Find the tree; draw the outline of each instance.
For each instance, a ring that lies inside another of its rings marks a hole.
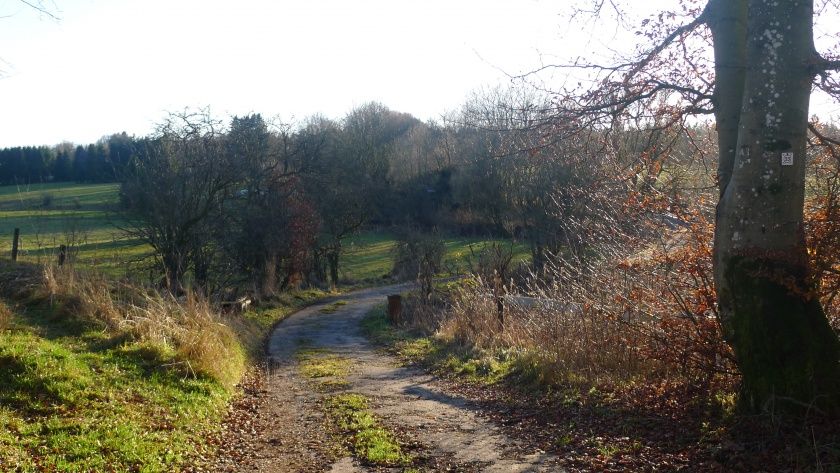
[[[647,40],[634,55],[607,66],[584,62],[571,66],[589,71],[596,79],[591,88],[558,94],[554,125],[557,133],[574,134],[587,127],[616,129],[629,122],[657,129],[684,124],[688,116],[713,113],[717,124],[719,161],[718,180],[720,199],[717,207],[714,243],[714,274],[723,333],[734,349],[742,377],[741,404],[750,411],[773,409],[805,410],[812,406],[840,412],[840,343],[830,327],[815,292],[816,282],[808,262],[803,215],[809,99],[815,76],[821,79],[816,86],[834,92],[832,71],[840,67],[840,62],[822,57],[815,51],[813,30],[814,0],[710,0],[685,2],[680,11],[664,12],[643,22],[639,35]],[[614,2],[596,1],[596,15],[610,4],[621,14]]]
[[[337,124],[321,117],[313,117],[299,133],[299,140],[306,148],[311,171],[305,174],[304,184],[316,207],[320,220],[319,230],[313,253],[316,278],[322,281],[329,280],[333,286],[338,285],[340,259],[343,252],[343,242],[357,231],[368,219],[372,207],[366,187],[367,179],[364,169],[341,144],[342,132]]]
[[[152,246],[165,275],[165,285],[173,293],[184,289],[186,272],[194,268],[196,284],[201,288],[206,281],[208,246],[211,242],[212,224],[209,219],[221,206],[232,185],[237,181],[239,168],[227,160],[219,124],[205,111],[172,113],[157,128],[156,134],[140,143],[140,148],[125,169],[120,191],[120,198],[128,216],[127,232]]]
[[[283,125],[274,134],[259,114],[242,117],[234,117],[226,137],[226,149],[232,164],[240,169],[241,179],[237,184],[234,196],[222,207],[220,218],[232,223],[224,232],[215,232],[219,244],[238,265],[240,270],[250,278],[255,296],[270,296],[302,273],[305,260],[315,234],[317,218],[300,182],[300,174],[308,169],[299,158],[307,148],[296,139],[289,126]]]

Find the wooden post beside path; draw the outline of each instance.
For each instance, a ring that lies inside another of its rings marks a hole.
[[[402,310],[401,299],[401,295],[397,294],[397,295],[387,295],[388,305],[388,317],[390,321],[394,324],[401,324],[401,314]]]

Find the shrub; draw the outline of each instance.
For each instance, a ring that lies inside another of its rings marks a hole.
[[[50,208],[54,202],[54,196],[52,193],[46,192],[41,194],[41,207],[44,208]]]
[[[443,257],[445,252],[445,246],[442,240],[435,234],[426,234],[415,232],[408,232],[399,236],[394,249],[394,266],[392,272],[395,277],[402,279],[416,278],[423,290],[425,295],[431,294],[434,275],[441,270]]]

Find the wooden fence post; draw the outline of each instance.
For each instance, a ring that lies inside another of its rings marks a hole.
[[[58,264],[59,266],[63,266],[66,260],[67,246],[62,244],[59,248],[58,260]]]
[[[11,256],[13,262],[17,260],[19,244],[20,228],[15,228],[14,230],[12,246],[12,252]]]

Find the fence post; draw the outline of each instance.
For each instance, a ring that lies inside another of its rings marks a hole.
[[[17,260],[19,244],[20,228],[15,228],[14,230],[12,246],[12,251],[11,258],[13,262]]]
[[[58,264],[59,266],[63,266],[66,260],[67,246],[62,244],[59,248],[58,260]]]

